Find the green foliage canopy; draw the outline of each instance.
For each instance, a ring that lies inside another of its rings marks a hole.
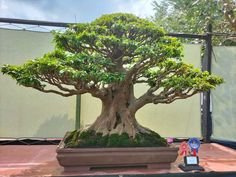
[[[153,23],[130,14],[124,14],[119,13],[115,14],[105,15],[91,23],[73,25],[65,32],[54,32],[55,51],[46,54],[41,58],[37,58],[29,61],[21,66],[4,65],[1,69],[2,73],[10,75],[19,84],[24,86],[33,88],[46,93],[55,93],[64,96],[68,96],[86,93],[90,93],[95,97],[102,99],[106,97],[110,88],[115,85],[133,85],[139,83],[145,83],[150,86],[146,93],[137,99],[140,107],[147,103],[170,103],[177,99],[183,99],[202,91],[208,90],[223,82],[222,78],[211,75],[207,72],[202,72],[191,65],[186,64],[181,61],[182,53],[182,44],[175,38],[166,36],[164,30],[158,27]],[[48,88],[48,84],[54,86],[53,88]],[[160,89],[159,93],[155,92]]]

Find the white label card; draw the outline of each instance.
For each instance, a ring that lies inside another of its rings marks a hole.
[[[197,159],[197,157],[193,156],[189,156],[191,157],[186,157],[187,164],[190,165],[194,165],[198,164]]]

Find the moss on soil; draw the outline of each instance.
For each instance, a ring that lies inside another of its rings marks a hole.
[[[166,140],[160,136],[160,135],[153,131],[149,134],[138,133],[135,138],[130,138],[127,133],[124,133],[120,135],[118,134],[114,134],[102,136],[102,134],[98,133],[93,132],[95,131],[84,131],[80,132],[76,130],[72,132],[65,138],[65,147],[68,148],[82,148],[103,147],[166,147],[167,145]]]

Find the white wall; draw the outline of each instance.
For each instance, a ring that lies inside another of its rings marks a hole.
[[[8,76],[4,76],[0,73],[0,138],[7,137],[63,137],[66,131],[71,130],[75,128],[75,104],[76,100],[75,97],[65,98],[52,94],[46,94],[32,89],[17,85],[15,80],[12,79]],[[4,29],[0,29],[0,65],[5,64],[13,64],[17,65],[23,63],[29,59],[33,59],[36,57],[40,57],[45,53],[53,49],[51,42],[53,36],[49,33],[11,30]]]
[[[236,46],[228,47],[220,46],[218,47],[214,47],[213,50],[212,69],[212,73],[216,74],[224,78],[225,83],[216,88],[216,90],[212,91],[212,113],[213,133],[212,138],[220,140],[236,141]]]

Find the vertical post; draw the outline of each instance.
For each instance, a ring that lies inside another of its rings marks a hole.
[[[209,143],[211,139],[210,140],[212,133],[212,126],[211,107],[211,102],[210,91],[205,91],[204,93],[203,91],[202,110],[201,123],[203,140],[204,142]],[[207,27],[206,44],[205,52],[203,60],[203,71],[207,71],[210,73],[211,73],[212,55],[212,26],[210,23]]]
[[[80,95],[76,95],[76,114],[75,125],[75,129],[80,129],[80,119],[81,105],[81,96]]]

